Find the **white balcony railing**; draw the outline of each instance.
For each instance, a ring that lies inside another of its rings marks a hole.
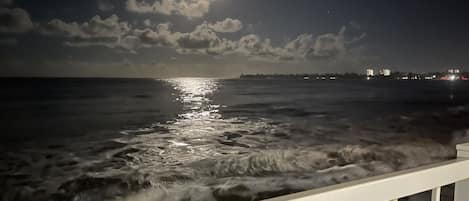
[[[441,187],[450,184],[455,183],[455,197],[454,201],[469,201],[469,143],[465,144],[461,144],[456,146],[458,158],[453,160],[421,167],[388,174],[326,187],[283,196],[270,199],[265,201],[396,201],[400,198],[431,190],[432,192],[432,201],[440,201],[440,197]]]

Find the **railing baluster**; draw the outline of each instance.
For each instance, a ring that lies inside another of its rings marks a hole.
[[[432,197],[431,201],[440,201],[441,187],[436,187],[438,188],[434,188],[432,191]]]
[[[466,180],[457,181],[455,184],[455,190],[454,201],[466,201],[469,196],[469,179],[464,179]],[[465,143],[467,144],[461,144],[457,145],[456,150],[457,148],[457,155],[458,159],[464,160],[465,159],[469,159],[469,143]]]

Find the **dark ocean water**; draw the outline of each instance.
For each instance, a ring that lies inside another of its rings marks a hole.
[[[0,199],[5,200],[77,200],[256,200],[390,172],[450,159],[455,156],[454,144],[469,141],[469,82],[411,81],[316,81],[268,79],[264,80],[180,78],[166,80],[144,79],[1,79],[0,102],[0,152]]]

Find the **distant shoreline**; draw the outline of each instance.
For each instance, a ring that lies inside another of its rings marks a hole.
[[[455,80],[468,80],[469,76],[469,72],[464,72],[456,74],[449,74],[445,72],[416,73],[410,72],[394,72],[389,75],[377,75],[369,76],[365,74],[351,73],[334,73],[312,74],[243,74],[238,78],[243,79],[291,79],[314,80],[438,80],[447,81],[449,76],[454,76],[458,79],[452,79]]]

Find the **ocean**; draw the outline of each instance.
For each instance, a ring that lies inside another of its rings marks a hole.
[[[455,158],[455,144],[469,141],[469,82],[460,81],[452,82],[441,81],[341,80],[329,81],[293,79],[222,79],[200,78],[145,79],[60,78],[2,78],[0,92],[0,198],[7,201],[56,200],[85,201],[166,200],[171,201],[188,200],[195,201],[258,200],[410,168]]]

